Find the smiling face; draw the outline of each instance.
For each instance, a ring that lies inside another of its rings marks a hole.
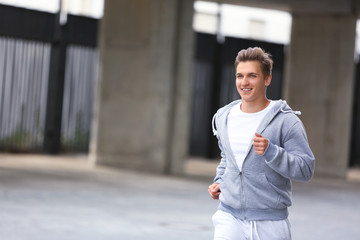
[[[242,98],[242,102],[246,104],[250,104],[254,106],[262,106],[267,103],[266,94],[266,88],[271,82],[271,75],[265,77],[261,69],[260,63],[257,61],[246,61],[242,62],[239,62],[236,68],[236,84],[237,90]]]

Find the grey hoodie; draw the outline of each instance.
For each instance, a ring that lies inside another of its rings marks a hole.
[[[236,100],[218,110],[213,119],[213,133],[217,136],[219,147],[221,151],[221,161],[217,168],[216,176],[214,182],[220,184],[221,191],[219,209],[227,212],[240,219],[251,220],[279,220],[288,218],[288,207],[291,206],[291,180],[304,181],[308,181],[312,178],[314,171],[314,156],[309,146],[305,130],[301,120],[296,116],[299,112],[292,111],[285,101],[281,100],[276,101],[273,107],[260,123],[257,132],[269,140],[268,147],[263,155],[256,154],[250,142],[248,152],[245,158],[241,172],[239,169],[230,146],[227,130],[227,117],[231,108],[242,100]]]

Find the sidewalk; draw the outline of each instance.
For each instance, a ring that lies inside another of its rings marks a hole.
[[[187,164],[188,177],[179,177],[159,176],[97,166],[92,165],[85,156],[8,155],[3,153],[0,157],[0,239],[11,240],[116,240],[193,240],[212,239],[213,232],[211,218],[216,209],[218,202],[210,199],[207,192],[207,187],[211,183],[213,167],[216,163],[204,163],[194,160]],[[360,238],[360,182],[329,179],[313,179],[309,184],[294,183],[293,200],[294,206],[290,208],[290,216],[294,240],[325,240],[339,239],[354,240]]]

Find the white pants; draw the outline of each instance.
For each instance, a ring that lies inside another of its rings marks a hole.
[[[253,221],[241,220],[236,218],[230,214],[224,211],[218,210],[213,216],[213,222],[215,229],[214,236],[214,240],[291,240],[291,235],[290,224],[288,219],[275,221]]]

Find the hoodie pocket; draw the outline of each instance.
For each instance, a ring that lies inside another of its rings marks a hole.
[[[245,179],[244,181],[246,193],[246,206],[249,208],[261,209],[265,209],[270,208],[275,209],[279,207],[280,196],[278,192],[274,190],[274,189],[269,182],[265,174],[264,173],[248,172],[244,175]]]
[[[222,178],[223,181],[220,184],[220,188],[221,194],[220,192],[219,200],[226,205],[236,209],[240,208],[241,204],[241,180],[239,171],[226,169]]]

